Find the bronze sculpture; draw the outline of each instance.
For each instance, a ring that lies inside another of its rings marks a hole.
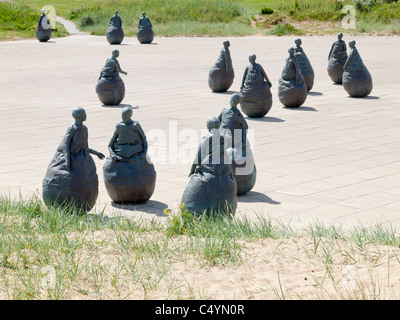
[[[45,15],[45,10],[42,10],[42,13],[39,18],[36,30],[36,35],[37,39],[41,42],[45,42],[49,40],[51,37],[52,32],[49,20],[48,19],[46,13]]]
[[[231,43],[227,40],[223,42],[223,48],[221,49],[220,54],[217,60],[213,66],[209,69],[208,83],[211,90],[215,92],[226,92],[231,86],[233,82],[234,78],[234,70],[232,65],[232,61],[229,48]]]
[[[346,42],[342,40],[344,34],[340,33],[336,36],[338,40],[333,43],[330,51],[328,57],[328,66],[327,68],[328,74],[333,82],[338,84],[342,84],[343,67],[348,57],[347,52]]]
[[[235,178],[233,176],[230,161],[225,152],[224,138],[218,130],[220,122],[217,118],[210,118],[207,122],[207,127],[210,133],[203,137],[198,148],[197,156],[193,164],[189,175],[190,179],[183,193],[181,200],[181,205],[196,215],[210,215],[221,214],[234,215],[237,207],[237,187]]]
[[[125,96],[125,87],[124,83],[119,75],[121,73],[127,75],[127,72],[122,70],[117,59],[119,55],[119,50],[112,50],[112,57],[108,58],[104,66],[101,71],[96,87],[96,91],[98,95],[100,101],[105,105],[117,105],[121,103]]]
[[[108,28],[106,34],[107,41],[111,44],[119,44],[123,41],[124,35],[123,29],[122,26],[122,21],[119,15],[118,16],[118,11],[115,11],[115,16],[111,17]]]
[[[302,42],[301,39],[296,39],[295,42],[296,45],[294,54],[296,58],[302,75],[307,87],[307,91],[311,90],[314,84],[314,71],[310,62],[306,54],[301,46]]]
[[[373,86],[372,78],[370,73],[364,63],[355,45],[357,43],[353,40],[349,42],[350,52],[345,64],[344,63],[343,70],[344,70],[342,78],[343,87],[351,97],[364,97],[370,94],[372,90]]]
[[[294,54],[296,49],[290,47],[288,51],[289,55],[287,58],[286,62],[279,80],[278,92],[278,96],[281,103],[286,107],[295,108],[301,106],[305,101],[307,97],[307,87],[303,78],[301,74],[301,71],[296,58]]]
[[[143,44],[149,44],[153,41],[154,37],[154,32],[152,28],[153,27],[148,17],[146,17],[145,12],[143,12],[138,24],[137,38],[140,43]]]
[[[125,107],[122,111],[122,121],[117,123],[115,131],[111,139],[108,148],[111,156],[106,159],[103,168],[104,180],[107,191],[111,199],[116,203],[143,203],[149,200],[154,191],[156,182],[156,173],[153,164],[148,161],[147,156],[148,145],[144,131],[138,122],[131,119],[133,112],[131,107]]]
[[[250,65],[246,66],[243,76],[240,89],[241,96],[240,105],[242,110],[247,116],[255,118],[260,118],[266,115],[270,110],[272,106],[272,95],[270,89],[272,86],[265,71],[261,65],[255,62],[256,58],[256,54],[251,54],[249,58]]]
[[[255,186],[257,172],[252,151],[250,147],[247,137],[248,124],[243,116],[237,106],[240,103],[241,97],[238,93],[232,95],[229,108],[224,108],[218,117],[220,121],[220,134],[224,137],[226,145],[226,151],[231,158],[231,164],[234,176],[237,183],[237,194],[242,195],[247,193]]]
[[[69,127],[65,135],[48,167],[42,185],[43,199],[47,206],[60,206],[64,208],[71,207],[75,208],[82,213],[90,211],[95,204],[98,193],[98,177],[96,171],[96,166],[90,154],[96,155],[99,159],[104,159],[104,154],[89,148],[88,143],[88,132],[87,128],[83,123],[86,119],[86,111],[82,108],[78,107],[73,110],[72,114],[76,122]]]

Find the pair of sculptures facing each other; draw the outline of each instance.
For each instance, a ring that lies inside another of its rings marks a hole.
[[[42,185],[43,199],[47,206],[60,206],[64,208],[72,207],[83,213],[90,211],[95,204],[98,194],[98,177],[95,164],[91,154],[95,155],[100,159],[106,158],[103,154],[88,147],[88,129],[83,123],[86,119],[86,113],[83,108],[77,107],[72,112],[75,122],[67,131],[47,169]],[[122,121],[116,125],[116,129],[109,145],[110,156],[106,159],[103,168],[105,186],[110,197],[115,203],[143,203],[150,199],[155,189],[156,173],[153,165],[147,159],[147,140],[139,123],[131,119],[132,110],[129,106],[122,110]]]
[[[45,10],[42,10],[42,13],[39,18],[36,30],[36,35],[37,39],[41,42],[45,42],[49,40],[51,38],[52,32],[51,26],[47,16],[45,13]]]
[[[124,32],[122,26],[122,22],[121,18],[118,14],[118,11],[115,11],[115,16],[111,17],[106,34],[107,41],[111,44],[121,44],[124,38]],[[152,29],[152,25],[148,17],[146,17],[145,12],[143,12],[138,24],[137,39],[140,41],[138,42],[147,44],[152,42],[154,38],[154,33]]]
[[[333,43],[328,58],[328,68],[327,66],[328,73],[333,82],[338,84],[342,84],[347,93],[352,97],[364,97],[370,94],[373,88],[373,84],[371,75],[364,63],[356,47],[355,48],[356,41],[354,40],[349,41],[350,52],[347,56],[347,48],[345,42],[342,40],[343,34],[339,32],[337,41]]]
[[[254,158],[246,136],[248,127],[244,118],[237,106],[241,98],[239,94],[233,94],[230,101],[231,106],[222,110],[218,118],[215,117],[208,119],[207,124],[209,134],[202,138],[198,150],[196,158],[193,164],[189,175],[190,179],[182,195],[181,202],[187,210],[197,215],[204,215],[223,214],[234,215],[237,207],[237,196],[242,195],[248,192],[254,187],[256,180],[256,167],[254,163]]]

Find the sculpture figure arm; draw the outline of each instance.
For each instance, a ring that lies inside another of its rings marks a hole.
[[[260,71],[262,75],[271,89],[272,85],[272,84],[269,79],[265,71],[261,65],[258,67],[260,67]]]
[[[148,145],[146,137],[144,132],[142,128],[138,122],[136,122],[136,129],[140,136],[142,140],[143,148],[143,152],[141,153],[142,159],[143,160],[145,159],[145,155],[146,155],[148,149]]]
[[[248,65],[245,69],[242,79],[242,80],[240,88],[241,90],[244,86],[245,81],[248,71]]]
[[[99,159],[103,159],[105,158],[104,154],[101,153],[93,149],[89,148],[88,149],[89,153],[96,155]]]
[[[127,75],[127,72],[123,71],[120,66],[118,61],[116,59],[115,61],[117,69],[118,72],[123,74]]]
[[[332,54],[335,43],[333,43],[330,50],[328,57],[328,61],[330,59]]]
[[[111,158],[117,161],[123,160],[122,159],[122,158],[115,153],[113,147],[114,149],[114,144],[117,140],[119,135],[118,132],[118,130],[116,129],[109,143],[108,148],[110,155]]]

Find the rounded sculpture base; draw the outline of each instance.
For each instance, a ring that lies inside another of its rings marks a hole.
[[[37,39],[41,42],[47,42],[51,37],[51,29],[43,29],[45,30],[37,31],[36,30],[36,35]]]
[[[237,185],[235,180],[232,175],[214,175],[208,172],[203,172],[200,174],[195,172],[191,177],[189,183],[185,189],[181,200],[181,204],[184,204],[185,208],[192,213],[199,215],[229,214],[234,215],[237,207]]]
[[[209,86],[212,91],[217,92],[226,92],[231,86],[233,82],[234,78],[234,72],[226,72],[216,68],[211,68],[209,72],[208,83]]]
[[[261,118],[265,116],[270,110],[272,106],[272,95],[270,98],[263,102],[256,102],[241,100],[240,105],[242,112],[251,118]]]
[[[108,78],[100,78],[96,86],[96,92],[100,101],[105,105],[117,105],[121,103],[124,98],[125,94],[125,87],[124,83],[122,79]]]
[[[106,36],[107,40],[110,44],[121,44],[124,38],[124,33],[122,28],[116,28],[112,26],[110,26],[107,30]]]
[[[352,97],[364,97],[369,95],[373,88],[372,78],[368,70],[361,70],[363,71],[350,73],[345,71],[343,74],[342,80],[343,86],[347,93]]]
[[[293,82],[280,79],[279,82],[278,92],[278,96],[280,101],[285,107],[292,108],[296,108],[301,106],[306,100],[308,91],[305,82],[299,85],[294,85]]]
[[[146,162],[144,165],[140,166],[128,164],[130,162],[116,161],[110,158],[107,158],[104,164],[103,169],[105,186],[110,198],[116,203],[144,203],[150,199],[155,189],[156,179],[156,173],[153,165]]]
[[[235,178],[237,183],[237,195],[243,195],[251,191],[254,186],[256,182],[256,177],[257,173],[255,164],[254,166],[253,164],[253,169],[251,173],[249,174],[240,174],[240,169],[244,167],[244,165],[237,165],[234,161],[232,164],[232,169],[235,174],[234,175]]]
[[[345,64],[346,59],[342,60],[332,59],[330,59],[328,63],[327,71],[329,76],[334,83],[338,84],[342,84],[343,68],[344,62]]]
[[[137,37],[138,41],[142,44],[149,44],[153,41],[154,37],[154,33],[152,29],[139,29],[137,32]]]
[[[312,87],[313,89],[314,81],[314,73],[310,73],[306,74],[302,74],[303,77],[306,84],[307,91],[311,91]]]
[[[74,179],[73,175],[69,173],[63,173],[57,172],[51,175],[47,176],[43,179],[42,192],[43,199],[45,204],[50,207],[55,206],[65,209],[74,209],[81,213],[89,212],[94,206],[98,195],[98,177],[96,173],[87,179]]]

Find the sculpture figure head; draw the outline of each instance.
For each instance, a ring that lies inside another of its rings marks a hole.
[[[87,115],[86,117],[86,113],[84,109],[80,107],[76,107],[72,112],[72,115],[76,122],[81,123],[84,121],[86,121]]]
[[[343,38],[343,33],[338,33],[337,37],[339,41],[340,40]]]
[[[133,111],[131,107],[127,106],[128,107],[123,108],[122,113],[122,119],[125,124],[129,124],[131,122],[131,118],[133,114]]]
[[[218,130],[220,126],[220,120],[218,118],[214,117],[210,118],[209,118],[206,123],[208,131],[211,133],[216,133]]]
[[[119,55],[119,50],[115,49],[117,50],[113,50],[112,52],[112,56],[113,58],[117,58]]]
[[[302,43],[301,39],[299,38],[294,41],[297,47],[300,47]]]
[[[118,11],[116,9],[115,13],[116,17],[118,15]]]
[[[292,47],[288,49],[288,53],[291,55],[294,55],[295,51],[296,50]]]
[[[237,108],[237,104],[239,103],[241,99],[241,95],[237,93],[236,93],[234,94],[233,94],[230,100],[230,104],[232,108]]]
[[[251,63],[254,63],[256,60],[256,55],[255,54],[251,54],[248,59],[249,59],[250,64]]]
[[[350,48],[354,48],[356,43],[356,41],[355,40],[351,40],[350,42],[349,40],[349,46]]]
[[[142,17],[145,17],[145,12],[142,12]]]
[[[227,40],[226,39],[223,43],[224,47],[227,47],[225,48],[230,47],[230,42]]]

